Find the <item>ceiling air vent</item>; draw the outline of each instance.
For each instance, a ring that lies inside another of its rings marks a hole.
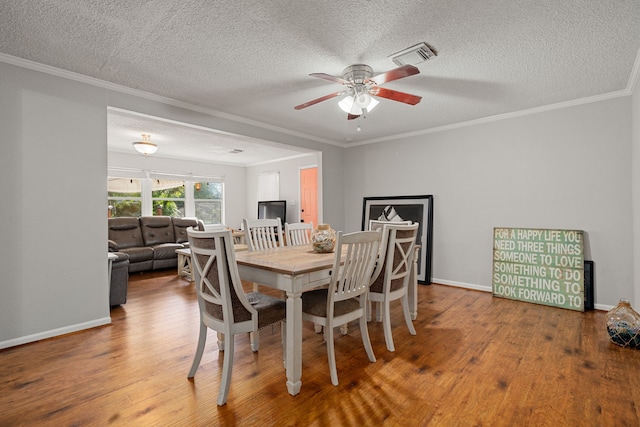
[[[427,44],[423,42],[393,54],[389,56],[396,65],[400,66],[409,64],[414,65],[426,61],[437,55],[435,51],[430,48]]]

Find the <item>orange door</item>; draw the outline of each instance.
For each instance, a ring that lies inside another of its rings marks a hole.
[[[318,222],[318,210],[317,206],[318,190],[318,178],[317,167],[300,169],[300,222],[312,222],[316,226]]]

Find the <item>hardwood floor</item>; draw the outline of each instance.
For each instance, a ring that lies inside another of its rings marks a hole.
[[[336,335],[336,356],[340,386],[331,385],[323,337],[314,333],[312,324],[304,324],[302,393],[293,397],[287,393],[278,328],[261,332],[259,353],[252,353],[246,335],[237,339],[231,389],[226,407],[216,406],[222,358],[218,358],[215,334],[211,331],[202,362],[193,382],[186,378],[196,348],[198,324],[197,304],[193,285],[170,271],[131,275],[127,305],[111,310],[114,324],[0,351],[0,426],[184,425],[189,426],[234,425],[361,426],[365,425],[448,426],[640,426],[640,351],[620,348],[608,342],[603,312],[577,312],[491,297],[492,294],[438,285],[419,287],[419,314],[415,324],[417,336],[409,335],[398,304],[394,304],[392,320],[396,353],[386,351],[381,323],[370,323],[370,333],[377,363],[368,362],[355,322],[347,336]]]

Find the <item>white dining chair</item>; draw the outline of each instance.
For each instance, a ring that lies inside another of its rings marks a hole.
[[[248,251],[258,251],[277,247],[284,246],[284,242],[281,221],[279,217],[275,219],[261,219],[253,220],[243,219],[243,225],[245,236],[245,241],[248,246]]]
[[[415,223],[410,225],[393,223],[388,223],[383,226],[381,249],[376,268],[371,278],[371,283],[368,296],[370,302],[377,303],[376,312],[377,321],[382,321],[387,350],[391,352],[395,351],[391,329],[390,316],[390,302],[400,298],[406,324],[411,334],[416,335],[409,310],[407,287],[411,270],[414,265],[414,250],[419,224]],[[367,314],[367,320],[371,320],[370,310]]]
[[[369,231],[363,231],[346,234],[338,233],[331,279],[329,287],[310,291],[302,293],[302,319],[323,325],[332,385],[338,385],[338,380],[335,356],[334,339],[334,328],[359,318],[361,337],[368,357],[371,362],[376,361],[369,337],[366,318],[366,303],[370,280],[378,254],[381,237],[381,233]],[[341,261],[343,252],[347,255],[342,266]]]
[[[263,219],[249,220],[245,218],[243,221],[243,228],[245,241],[248,251],[259,251],[284,246],[284,241],[281,222],[281,218],[271,219]],[[258,293],[259,287],[259,283],[253,282],[253,291]],[[259,344],[256,337],[254,344],[257,348]]]
[[[283,346],[283,360],[286,353],[285,347],[286,339],[285,335],[286,301],[256,292],[245,294],[238,271],[233,246],[231,230],[213,231],[197,231],[189,229],[188,233],[200,316],[200,326],[197,350],[187,378],[193,378],[199,366],[204,351],[208,327],[223,335],[224,341],[220,351],[224,352],[222,375],[217,403],[220,407],[225,404],[228,396],[233,365],[234,347],[234,338],[236,334],[250,333],[253,352],[258,350],[252,343],[257,340],[258,331],[268,326],[280,323]]]
[[[290,246],[305,245],[310,245],[310,237],[313,230],[313,223],[308,223],[285,223],[285,229],[286,245]]]
[[[369,220],[368,230],[375,231],[382,230],[385,224],[394,224],[409,225],[413,222],[410,220],[393,222],[380,220]]]

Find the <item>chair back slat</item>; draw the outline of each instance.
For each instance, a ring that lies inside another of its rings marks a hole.
[[[401,221],[397,221],[393,222],[380,220],[370,220],[369,223],[369,230],[374,231],[382,230],[383,226],[387,224],[391,224],[408,225],[412,224],[412,220]]]
[[[285,223],[285,228],[284,232],[286,237],[286,245],[291,246],[310,245],[310,236],[313,229],[313,223]]]
[[[284,242],[280,218],[275,219],[268,219],[250,220],[244,219],[243,221],[245,236],[249,251],[259,251],[283,246],[283,242]]]
[[[327,304],[331,305],[335,301],[345,300],[364,294],[366,299],[369,283],[378,253],[381,237],[380,233],[373,231],[362,231],[353,233],[343,234],[339,231],[336,245],[333,272]],[[346,252],[344,262],[341,266],[342,252]]]
[[[384,225],[382,232],[382,241],[380,255],[371,282],[373,286],[382,283],[382,292],[385,293],[397,288],[407,285],[413,261],[413,253],[419,226],[418,222],[408,225],[393,223],[388,223]]]

